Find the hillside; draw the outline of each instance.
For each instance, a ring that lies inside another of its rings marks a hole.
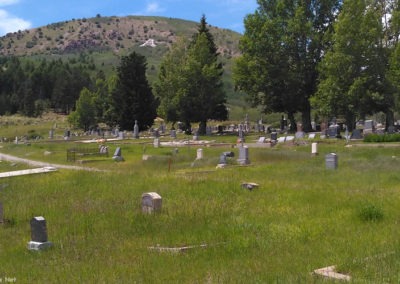
[[[0,38],[0,55],[7,55],[28,56],[40,54],[52,55],[57,54],[64,54],[88,50],[97,51],[110,51],[114,53],[120,53],[127,49],[135,48],[140,46],[150,39],[154,40],[155,46],[167,47],[180,36],[188,37],[195,33],[197,26],[196,22],[170,18],[158,17],[131,16],[125,17],[103,17],[99,16],[87,19],[74,19],[68,21],[51,24],[43,27],[12,33]],[[220,53],[226,56],[234,56],[239,54],[238,45],[240,34],[229,30],[209,26],[211,31],[219,48]]]

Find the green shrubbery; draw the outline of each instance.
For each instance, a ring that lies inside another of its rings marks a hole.
[[[364,142],[400,142],[400,134],[369,134],[364,137]]]

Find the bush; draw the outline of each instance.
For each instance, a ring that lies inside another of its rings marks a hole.
[[[385,134],[381,135],[377,134],[369,134],[364,137],[364,142],[400,142],[400,134]]]
[[[382,208],[379,207],[373,204],[368,203],[361,207],[359,212],[359,216],[362,221],[378,221],[382,220],[384,216]]]

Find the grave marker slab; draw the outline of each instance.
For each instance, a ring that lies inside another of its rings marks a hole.
[[[243,147],[239,147],[239,157],[237,161],[240,165],[245,165],[250,164],[249,157],[249,148],[246,146],[241,146]]]
[[[31,240],[28,244],[28,249],[31,250],[39,250],[47,248],[52,246],[52,243],[48,241],[47,230],[47,226],[45,218],[41,216],[36,216],[38,217],[34,217],[30,220],[31,234]]]
[[[338,156],[334,153],[330,153],[325,156],[326,168],[329,169],[337,169],[338,165]]]
[[[199,148],[201,149],[197,149],[197,155],[196,159],[199,160],[199,159],[203,159],[203,149]]]
[[[158,193],[154,192],[148,192],[150,193],[146,193],[142,194],[142,202],[141,200],[142,208],[142,212],[145,213],[150,214],[148,213],[160,212],[162,207],[162,198]]]

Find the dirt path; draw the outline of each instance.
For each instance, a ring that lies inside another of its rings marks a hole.
[[[69,165],[56,164],[44,162],[37,161],[21,158],[14,156],[2,153],[0,153],[0,160],[4,160],[6,161],[23,163],[27,164],[31,166],[40,167],[50,167],[68,169],[76,170],[95,171],[103,171],[98,169],[86,167]]]

